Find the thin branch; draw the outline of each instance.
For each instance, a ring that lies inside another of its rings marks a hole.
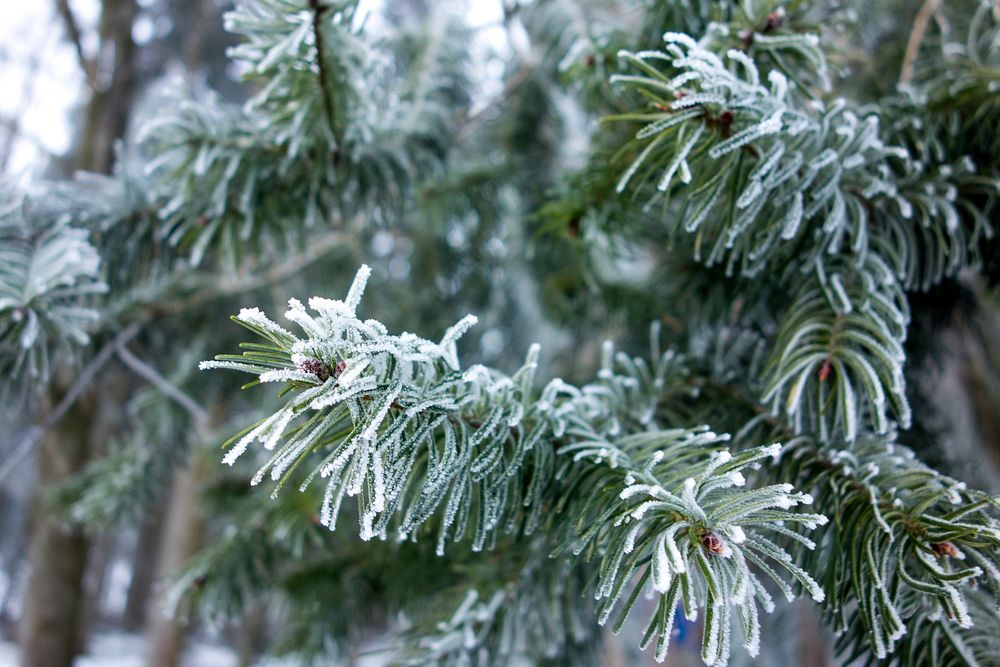
[[[277,283],[297,274],[335,248],[349,243],[349,236],[339,231],[335,231],[310,241],[306,250],[293,256],[262,273],[248,276],[242,274],[219,281],[213,280],[215,285],[188,297],[165,303],[157,306],[145,316],[146,319],[162,314],[172,314],[222,298],[246,292]]]
[[[914,20],[913,26],[908,40],[902,65],[900,77],[900,82],[907,83],[911,80],[913,67],[926,32],[930,19],[937,11],[941,0],[925,0]]]
[[[328,8],[319,4],[319,0],[309,0],[309,5],[313,12],[312,26],[317,59],[318,77],[328,123],[336,141],[339,150],[342,138],[337,130],[332,99],[330,95],[329,84],[325,63],[325,48],[321,25],[322,15]]]
[[[72,385],[53,410],[49,412],[41,423],[26,430],[23,434],[20,442],[14,446],[0,468],[0,484],[15,469],[22,459],[26,456],[40,443],[43,438],[65,415],[74,405],[87,387],[110,360],[118,349],[133,339],[142,330],[142,322],[133,322],[114,337],[111,341],[107,342],[79,374]]]
[[[89,86],[93,87],[95,79],[96,68],[93,60],[87,57],[83,49],[82,36],[79,26],[68,0],[55,0],[56,8],[63,22],[69,40],[74,47],[79,65]]]
[[[153,367],[137,357],[123,344],[116,349],[117,357],[131,370],[154,386],[163,394],[177,403],[193,417],[199,430],[203,430],[208,425],[209,413],[203,408],[191,397],[169,381]]]

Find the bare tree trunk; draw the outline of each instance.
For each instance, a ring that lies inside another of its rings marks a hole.
[[[1000,308],[982,287],[977,286],[979,306],[976,321],[970,323],[960,322],[958,329],[960,340],[964,377],[975,419],[975,425],[986,459],[991,462],[994,471],[1000,471]]]
[[[128,589],[122,621],[123,627],[130,631],[138,631],[145,625],[157,569],[157,557],[161,547],[164,518],[160,504],[156,504],[139,528],[138,539],[132,562],[132,574]]]
[[[798,611],[798,625],[799,645],[798,650],[799,664],[820,667],[825,667],[830,664],[829,652],[825,644],[821,628],[821,622],[815,607],[803,605],[800,600]]]
[[[35,480],[20,480],[19,484],[14,481],[0,491],[0,535],[4,535],[0,547],[0,570],[7,575],[7,582],[0,592],[0,637],[10,641],[17,642],[17,618],[20,612],[15,605],[18,600],[17,587],[14,582],[18,579],[18,571],[27,560],[29,546],[29,513],[25,508],[24,498],[30,498],[30,491],[11,488],[14,484],[28,486],[32,485]]]
[[[206,466],[196,450],[188,467],[176,474],[168,506],[159,567],[161,583],[166,583],[200,547],[203,536],[205,518],[201,508],[200,488],[206,474]],[[186,622],[174,617],[171,610],[165,608],[165,595],[160,594],[150,620],[148,655],[147,664],[151,667],[177,667],[183,651],[186,628]]]
[[[185,66],[191,71],[196,71],[203,63],[204,59],[203,54],[204,44],[208,29],[209,9],[205,0],[190,0],[190,6],[188,10],[189,21],[188,30],[184,45],[182,57]]]
[[[24,667],[70,667],[78,651],[83,603],[82,583],[88,548],[88,539],[80,528],[68,525],[44,509],[43,499],[40,494],[35,500],[33,528],[29,556],[31,565],[24,610],[20,625],[20,664]],[[88,459],[88,438],[89,406],[78,403],[46,437],[39,448],[36,459],[41,490],[64,480],[81,469]]]
[[[85,640],[90,634],[91,628],[100,625],[106,614],[103,606],[108,580],[108,572],[114,561],[114,555],[117,548],[117,541],[114,534],[110,532],[104,532],[91,541],[84,579],[84,613],[82,621],[81,644],[81,651],[85,649]],[[90,458],[95,458],[92,452]]]
[[[261,640],[265,633],[267,620],[266,609],[261,603],[255,603],[243,617],[239,629],[239,634],[237,639],[238,667],[250,667],[253,663],[261,648]]]
[[[103,375],[100,390],[96,392],[94,409],[89,422],[87,455],[89,461],[108,455],[108,445],[123,428],[125,416],[123,408],[132,388],[130,376],[118,369],[108,369]],[[107,580],[107,571],[113,562],[117,543],[114,534],[104,533],[91,546],[83,583],[85,604],[80,636],[81,650],[85,648],[86,640],[92,625],[101,621],[104,610],[102,606]]]
[[[602,652],[602,663],[607,667],[625,667],[628,663],[627,658],[623,650],[621,642],[616,635],[606,630],[604,637]]]
[[[34,526],[29,553],[30,571],[20,629],[21,664],[25,667],[70,667],[82,644],[82,614],[84,606],[83,578],[86,567],[89,541],[80,528],[68,526],[58,517],[48,512],[39,497],[34,506]],[[115,141],[122,136],[132,104],[135,47],[132,38],[132,25],[137,12],[136,0],[104,0],[99,30],[100,48],[91,84],[92,92],[83,123],[75,162],[78,168],[107,173],[111,168]],[[86,394],[46,438],[36,452],[40,492],[78,473],[92,456],[90,448],[94,393]]]
[[[92,92],[86,110],[78,148],[76,164],[78,168],[107,174],[112,168],[115,142],[124,135],[132,105],[136,84],[135,77],[135,44],[132,37],[132,27],[138,11],[136,0],[104,0],[99,28],[100,45],[92,85]]]

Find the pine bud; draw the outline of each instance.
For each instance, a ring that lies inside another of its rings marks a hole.
[[[820,382],[825,382],[828,378],[832,370],[832,364],[828,359],[823,361],[819,369],[818,373],[818,377]]]
[[[734,115],[731,110],[726,110],[719,115],[717,119],[718,124],[721,129],[721,135],[727,139],[731,135],[731,127],[734,120]]]
[[[945,542],[935,543],[931,543],[930,547],[937,557],[941,558],[945,556],[954,557],[958,557],[958,551],[954,545],[950,542],[946,541]]]
[[[721,555],[725,549],[725,545],[721,538],[711,531],[707,530],[702,533],[700,540],[703,547],[714,554]]]
[[[297,364],[298,369],[306,373],[313,374],[320,382],[324,382],[331,376],[331,370],[329,365],[317,359],[308,358],[301,361]],[[339,362],[337,367],[341,366]]]
[[[769,32],[781,26],[783,22],[784,16],[783,12],[779,11],[771,11],[768,15],[765,23],[762,32]]]

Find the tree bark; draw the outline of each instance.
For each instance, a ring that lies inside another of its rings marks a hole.
[[[124,428],[125,412],[123,408],[132,389],[131,377],[118,368],[106,369],[102,377],[100,389],[95,389],[94,408],[89,422],[87,456],[89,461],[108,455],[108,446]],[[86,640],[91,626],[100,622],[104,611],[102,605],[105,597],[108,569],[114,561],[114,553],[118,545],[113,532],[100,535],[91,545],[83,583],[85,606],[80,640],[81,650],[85,648]]]
[[[185,65],[189,71],[197,71],[202,65],[204,61],[203,49],[208,30],[209,8],[205,0],[190,0],[190,6],[188,10],[189,21],[188,32],[184,44],[182,58]]]
[[[170,580],[201,545],[205,522],[200,495],[200,489],[206,475],[206,467],[202,457],[194,450],[189,466],[176,474],[168,506],[159,565],[159,577],[163,585],[150,619],[148,654],[147,664],[151,667],[177,667],[183,652],[187,622],[174,616],[171,609],[166,608],[165,592]]]
[[[799,600],[798,607],[798,626],[797,630],[799,642],[798,652],[799,664],[820,667],[825,667],[831,664],[829,653],[822,634],[821,621],[815,607],[807,606]]]
[[[147,620],[149,603],[152,595],[157,569],[157,558],[160,548],[164,514],[158,502],[149,515],[139,528],[138,539],[132,562],[132,574],[128,589],[122,621],[123,626],[126,630],[134,632],[143,628]]]
[[[92,535],[88,548],[87,561],[83,581],[83,607],[79,635],[79,652],[83,654],[86,650],[87,639],[94,627],[99,627],[104,617],[103,605],[108,579],[108,570],[113,562],[116,545],[115,535],[109,531],[96,536]],[[87,456],[91,460],[96,458],[94,452],[90,451]]]
[[[42,495],[47,488],[64,481],[82,469],[92,455],[90,444],[94,395],[84,396],[43,441],[36,454],[40,493],[34,502],[32,531],[29,550],[30,571],[19,632],[21,663],[24,667],[70,667],[82,644],[83,579],[87,560],[89,541],[81,529],[67,524],[44,507]],[[103,0],[99,30],[100,45],[91,86],[91,96],[87,106],[74,161],[77,168],[106,173],[111,170],[115,141],[123,135],[133,100],[135,57],[132,27],[137,11],[136,0]]]
[[[135,0],[104,0],[98,31],[100,43],[92,84],[91,96],[87,105],[75,162],[78,169],[102,173],[110,173],[113,163],[115,142],[124,135],[132,105],[136,86],[135,45],[132,35],[132,29],[138,10]]]
[[[265,635],[267,618],[265,605],[256,602],[243,617],[239,629],[236,646],[238,659],[237,663],[238,667],[251,667],[260,652],[261,646],[261,639]]]
[[[30,541],[30,571],[24,609],[20,625],[20,664],[24,667],[71,667],[80,645],[81,613],[83,606],[83,592],[82,583],[89,543],[81,528],[67,524],[44,507],[43,495],[39,494],[34,501],[33,529]],[[88,427],[90,406],[78,403],[46,437],[39,448],[36,458],[40,488],[44,489],[67,478],[81,469],[88,459]]]

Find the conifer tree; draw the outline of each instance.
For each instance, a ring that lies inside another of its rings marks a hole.
[[[255,92],[245,104],[229,104],[193,82],[163,87],[119,153],[115,173],[6,193],[0,212],[0,355],[6,391],[29,396],[48,383],[52,359],[78,358],[86,383],[113,357],[152,384],[129,403],[132,425],[114,452],[57,493],[73,519],[97,529],[142,513],[137,498],[156,498],[174,465],[213,446],[214,478],[201,492],[216,536],[172,583],[174,613],[238,619],[262,600],[282,601],[276,649],[309,659],[351,654],[380,623],[390,623],[391,659],[401,664],[599,664],[606,633],[639,622],[642,647],[664,661],[680,614],[700,624],[702,660],[718,667],[784,638],[768,617],[799,596],[817,606],[842,663],[996,665],[1000,651],[1000,528],[997,496],[953,476],[934,416],[947,410],[917,373],[939,341],[913,323],[954,309],[933,296],[996,282],[995,205],[1000,183],[1000,5],[991,0],[874,3],[785,0],[514,3],[504,13],[511,49],[497,98],[477,100],[468,54],[476,32],[450,4],[364,20],[353,0],[240,0],[225,21],[241,43],[229,52]]]

